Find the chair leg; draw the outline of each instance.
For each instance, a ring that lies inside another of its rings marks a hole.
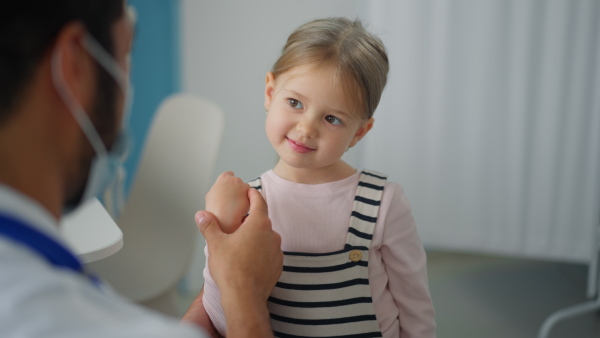
[[[592,301],[586,302],[563,309],[556,312],[549,316],[544,322],[540,329],[538,334],[538,338],[547,338],[553,326],[559,321],[580,315],[591,312],[593,312],[600,309],[600,297]]]
[[[600,277],[598,273],[600,262],[598,258],[598,253],[597,251],[590,263],[588,270],[588,289],[587,294],[590,298],[594,297],[594,300],[586,302],[559,310],[551,314],[543,323],[538,333],[538,338],[547,338],[553,326],[559,321],[578,316],[587,313],[593,312],[600,309]]]

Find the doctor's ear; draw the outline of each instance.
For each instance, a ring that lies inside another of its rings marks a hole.
[[[75,98],[84,108],[88,107],[95,97],[96,87],[95,77],[96,73],[95,62],[84,47],[84,39],[87,33],[87,29],[83,24],[76,22],[67,24],[63,27],[57,36],[53,49],[51,58],[51,62],[56,62],[57,67],[50,70],[53,72],[58,72],[65,85]]]
[[[265,93],[265,103],[264,101],[265,109],[268,111],[273,98],[275,79],[274,75],[272,72],[268,72],[266,76]]]

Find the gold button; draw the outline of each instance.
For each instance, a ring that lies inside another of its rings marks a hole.
[[[359,250],[354,250],[350,252],[349,257],[351,261],[356,262],[361,260],[362,258],[362,252]]]

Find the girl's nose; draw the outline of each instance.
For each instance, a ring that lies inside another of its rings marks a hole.
[[[296,128],[302,137],[313,138],[317,136],[318,128],[318,121],[313,117],[309,116],[305,112],[305,115],[300,119],[296,125]]]

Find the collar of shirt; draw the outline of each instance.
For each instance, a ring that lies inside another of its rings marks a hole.
[[[20,220],[35,229],[42,232],[70,250],[72,250],[71,246],[62,238],[59,229],[59,225],[52,215],[43,207],[37,202],[20,192],[0,183],[0,213]]]

